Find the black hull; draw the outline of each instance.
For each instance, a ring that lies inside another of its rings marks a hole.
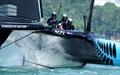
[[[60,42],[62,46],[65,50],[65,52],[73,57],[73,59],[72,60],[80,62],[99,64],[110,65],[120,65],[119,62],[119,43],[108,40],[106,40],[100,37],[90,33],[89,34],[80,32],[72,31],[67,31],[51,30],[50,33],[47,29],[46,31],[39,31],[36,33],[43,33],[48,35],[52,35],[57,37],[61,37],[63,40]],[[109,48],[108,46],[109,44]]]
[[[12,31],[13,30],[0,30],[0,48],[1,46],[6,40]]]
[[[98,60],[97,52],[94,45],[94,41],[91,37],[95,35],[92,35],[83,33],[79,33],[78,36],[76,32],[76,35],[67,34],[67,33],[66,31],[64,35],[60,35],[55,33],[57,31],[52,30],[54,31],[48,32],[50,31],[39,31],[36,33],[40,33],[38,32],[46,34],[51,36],[52,39],[52,35],[56,37],[58,37],[62,39],[59,44],[62,46],[65,51],[65,53],[66,53],[74,58],[68,58],[68,59],[79,62],[88,63],[102,64],[104,63],[100,62],[99,58]]]
[[[92,44],[87,41],[83,39],[68,38],[63,38],[65,39],[61,41],[62,48],[63,47],[66,51],[65,52],[73,57],[73,59],[72,60],[80,62],[84,62],[87,63],[85,62],[92,63],[100,64],[100,62],[97,56],[97,53],[93,45],[94,44]]]

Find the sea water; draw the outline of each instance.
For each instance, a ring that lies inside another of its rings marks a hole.
[[[53,69],[43,68],[41,69],[42,68],[28,67],[1,67],[0,70],[0,75],[120,75],[120,67],[111,66],[99,65],[91,64],[86,65],[85,67],[81,68],[59,68]]]
[[[0,66],[4,66],[5,67],[0,67],[0,75],[120,75],[120,67],[116,66],[109,66],[101,65],[91,64],[87,64],[85,67],[81,68],[57,68],[53,69],[45,68],[40,68],[40,66],[38,67],[39,66],[35,66],[31,64],[27,65],[29,66],[15,66],[15,64],[18,65],[18,64],[21,65],[22,61],[22,57],[21,59],[22,54],[20,54],[21,50],[22,52],[21,47],[18,53],[18,50],[15,51],[15,49],[18,49],[14,47],[16,46],[15,44],[12,46],[7,47],[7,49],[1,50],[0,53]],[[48,62],[46,55],[44,57],[44,51],[43,49],[43,53],[41,49],[41,53],[36,55],[35,56],[34,52],[37,53],[36,48],[34,48],[36,44],[34,44],[30,41],[34,41],[34,43],[35,43],[38,42],[34,40],[33,35],[32,36],[21,41],[16,43],[18,47],[19,46],[20,46],[26,50],[23,50],[28,58],[26,59],[31,59],[35,62],[45,64],[49,64],[49,60]],[[56,62],[60,62],[59,61],[55,61],[51,60],[51,64],[49,65],[51,65]],[[13,41],[14,40],[13,36],[12,38],[9,38]],[[10,67],[6,67],[6,63],[7,65],[8,66],[12,66]],[[44,44],[42,41],[42,46],[44,46]],[[35,57],[39,58],[39,60],[35,58]],[[51,51],[49,50],[45,49],[47,50],[45,51]],[[42,59],[47,59],[43,61]],[[49,52],[49,54],[53,54],[51,53]],[[21,35],[18,36],[21,37]],[[35,34],[34,37],[36,36]],[[22,47],[25,46],[27,47]],[[16,63],[17,61],[17,64]],[[31,66],[33,67],[30,67]]]

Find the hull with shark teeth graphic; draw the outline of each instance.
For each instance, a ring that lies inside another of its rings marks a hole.
[[[99,64],[112,65],[119,66],[120,64],[120,43],[108,40],[101,38],[100,37],[93,34],[88,34],[80,32],[72,31],[64,31],[54,30],[49,31],[51,32],[45,31],[40,31],[38,32],[43,33],[48,35],[52,35],[57,37],[61,37],[65,39],[61,41],[60,44],[65,50],[65,52],[75,58],[75,59],[72,60],[76,61],[91,63]]]
[[[111,41],[110,40],[100,39],[101,38],[95,40],[95,42],[96,45],[95,46],[96,52],[97,50],[97,55],[100,61],[105,64],[112,65],[116,65],[120,66],[120,43]]]

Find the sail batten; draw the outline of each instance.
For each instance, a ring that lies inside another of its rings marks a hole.
[[[17,10],[16,8],[17,14],[16,16],[20,16],[21,17],[31,19],[31,22],[35,22],[38,21],[36,22],[40,21],[41,17],[41,13],[42,15],[41,11],[42,9],[41,8],[41,4],[37,2],[42,2],[38,0],[28,0],[30,1],[26,0],[1,0],[0,2],[0,6],[3,5],[13,5],[8,7],[11,8],[12,6],[16,6]],[[6,8],[7,12],[9,10],[14,11],[10,9],[7,10]],[[38,10],[39,9],[41,10]]]

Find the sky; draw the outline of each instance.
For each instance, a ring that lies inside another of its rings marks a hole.
[[[120,7],[120,0],[95,0],[95,5],[103,5],[107,2],[111,2],[115,4]]]

